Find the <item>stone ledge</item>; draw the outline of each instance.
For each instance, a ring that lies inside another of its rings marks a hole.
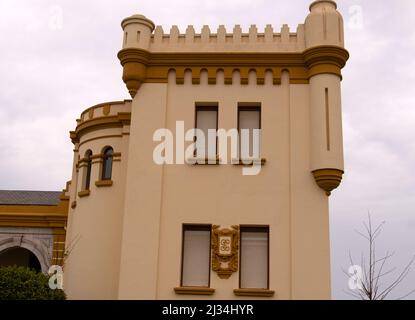
[[[113,181],[111,180],[99,180],[95,182],[95,185],[98,187],[109,187],[113,185]]]
[[[265,289],[234,289],[234,294],[237,296],[243,296],[262,297],[270,297],[274,296],[275,292],[273,290]]]
[[[82,190],[84,191],[79,191],[78,194],[79,197],[85,197],[90,195],[90,190]]]
[[[215,289],[206,287],[175,287],[174,290],[176,294],[187,295],[213,295],[215,291]]]

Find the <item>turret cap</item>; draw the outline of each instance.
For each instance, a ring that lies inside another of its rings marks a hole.
[[[123,29],[129,24],[134,23],[142,24],[145,25],[150,28],[151,32],[154,30],[155,26],[155,24],[150,20],[143,15],[139,14],[135,14],[122,20],[121,25]]]
[[[319,4],[326,4],[330,6],[334,7],[334,9],[337,9],[337,5],[335,1],[331,0],[317,0],[311,3],[309,8],[310,12],[312,11],[313,7]]]

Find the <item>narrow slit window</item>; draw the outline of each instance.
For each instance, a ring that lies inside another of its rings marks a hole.
[[[329,152],[331,148],[330,141],[330,119],[329,100],[329,93],[328,88],[325,88],[325,102],[326,120],[326,135],[327,149]]]
[[[82,190],[89,190],[90,188],[91,175],[92,167],[92,152],[91,150],[87,150],[85,154],[85,160],[86,164],[84,168],[85,172],[84,174],[84,178]]]

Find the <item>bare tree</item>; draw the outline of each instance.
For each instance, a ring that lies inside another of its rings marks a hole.
[[[385,223],[383,222],[373,228],[370,212],[368,215],[368,222],[363,222],[365,232],[355,231],[361,236],[368,241],[368,256],[361,255],[360,265],[356,265],[353,260],[351,253],[349,251],[349,258],[351,265],[349,272],[344,271],[350,279],[354,281],[355,286],[351,287],[349,284],[349,290],[345,292],[359,300],[384,300],[390,295],[392,291],[398,287],[407,276],[415,259],[415,255],[396,277],[384,283],[385,277],[395,272],[396,268],[385,270],[389,261],[393,256],[395,252],[388,252],[379,258],[376,249],[376,239],[380,234]],[[415,292],[415,289],[397,299],[403,299]]]

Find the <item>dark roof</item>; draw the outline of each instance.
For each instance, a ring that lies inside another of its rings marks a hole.
[[[45,205],[50,206],[59,204],[61,192],[57,191],[26,191],[4,190],[0,190],[0,205]]]

